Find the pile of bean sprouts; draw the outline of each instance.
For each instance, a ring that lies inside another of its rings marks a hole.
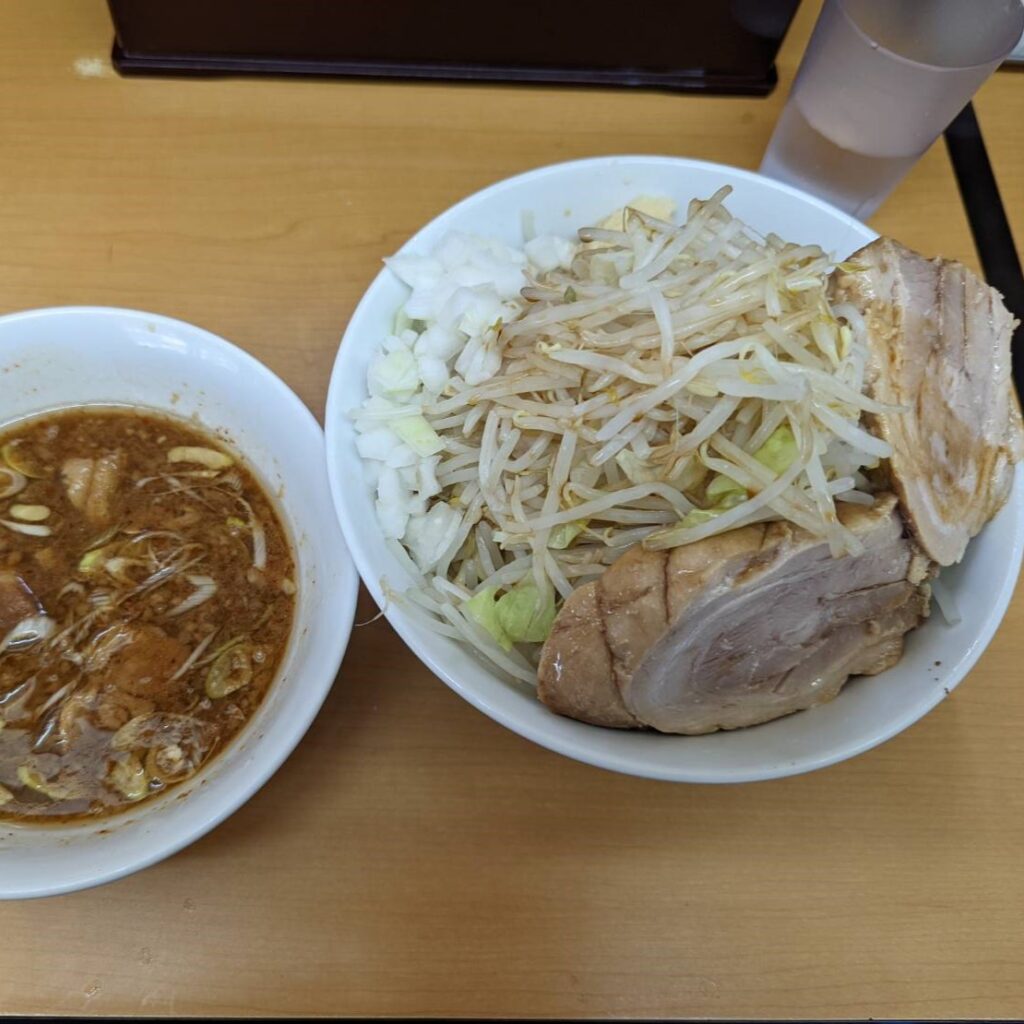
[[[378,460],[376,482],[383,521],[390,488],[408,507],[390,534],[396,550],[423,584],[403,593],[403,606],[430,628],[467,642],[510,676],[532,682],[541,644],[535,640],[503,644],[465,606],[477,594],[499,596],[530,583],[531,600],[556,604],[634,545],[667,550],[763,520],[786,520],[827,541],[835,557],[859,551],[859,541],[837,519],[836,502],[873,503],[865,472],[892,452],[860,425],[861,413],[887,411],[864,394],[865,328],[855,307],[829,304],[827,284],[834,262],[822,249],[756,233],[726,210],[727,186],[706,201],[692,200],[682,226],[628,207],[613,226],[584,228],[553,257],[548,239],[528,241],[523,254],[504,249],[522,277],[517,294],[489,294],[500,315],[481,329],[451,318],[442,325],[457,341],[426,365],[422,340],[436,325],[414,293],[402,316],[402,337],[415,367],[401,388],[378,390],[355,415],[364,457]],[[761,458],[767,442],[783,438],[784,462]],[[481,282],[460,287],[479,296],[488,288]]]

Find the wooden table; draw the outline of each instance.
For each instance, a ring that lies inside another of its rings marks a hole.
[[[539,749],[475,712],[421,667],[382,620],[356,628],[337,686],[305,742],[269,786],[215,833],[162,865],[101,890],[40,902],[0,905],[0,1010],[17,1013],[665,1016],[1015,1016],[1024,1011],[1024,593],[976,670],[951,699],[901,737],[854,761],[807,776],[757,785],[710,787],[662,784],[608,774]],[[537,89],[269,80],[120,80],[109,68],[110,27],[102,0],[3,0],[0,19],[0,303],[5,310],[70,303],[105,303],[149,309],[194,321],[248,347],[322,414],[330,366],[345,320],[381,263],[416,227],[473,189],[539,164],[604,152],[688,154],[756,168],[813,21],[815,3],[806,3],[779,59],[782,87],[768,100]],[[944,148],[940,143],[923,159],[873,223],[919,249],[977,263]],[[1024,238],[1024,76],[1003,72],[983,88],[976,104],[1018,238]]]

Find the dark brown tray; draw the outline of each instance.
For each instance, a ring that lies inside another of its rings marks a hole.
[[[632,6],[583,0],[514,0],[486,5],[478,0],[389,0],[387,4],[370,0],[108,0],[115,25],[114,63],[122,73],[237,74],[287,74],[461,80],[604,86],[763,95],[776,85],[774,58],[800,0],[649,0]]]

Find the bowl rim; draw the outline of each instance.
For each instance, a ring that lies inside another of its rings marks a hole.
[[[364,312],[375,302],[375,294],[391,272],[384,266],[368,286],[352,314],[342,336],[331,375],[325,418],[326,449],[332,496],[338,519],[361,578],[391,625],[414,654],[434,674],[466,701],[505,728],[547,749],[598,768],[629,775],[669,782],[720,784],[766,781],[803,774],[846,761],[890,740],[930,712],[961,682],[979,659],[1001,623],[1014,592],[1024,552],[1024,517],[1019,519],[1006,563],[1008,567],[985,625],[943,677],[944,687],[880,727],[866,730],[859,739],[818,754],[805,754],[767,769],[715,769],[705,772],[641,762],[637,757],[582,744],[552,726],[530,722],[495,704],[459,679],[431,649],[422,646],[413,625],[383,598],[377,571],[363,546],[354,507],[350,507],[339,474],[337,454],[343,447],[340,433],[342,381],[357,346],[349,341]],[[805,203],[854,229],[860,237],[879,237],[873,229],[830,204],[795,187],[748,170],[711,161],[655,154],[614,154],[547,164],[500,180],[466,196],[425,223],[398,248],[397,253],[414,251],[421,238],[473,205],[520,186],[553,175],[594,170],[638,162],[677,171],[699,169],[720,173],[732,179],[766,186]],[[1016,472],[1008,503],[1024,504],[1024,474]]]
[[[178,831],[166,841],[153,840],[153,850],[111,864],[85,878],[77,877],[53,884],[23,885],[16,889],[5,885],[0,875],[0,901],[56,896],[101,886],[139,872],[170,857],[202,838],[243,807],[275,774],[301,743],[334,685],[349,641],[355,618],[359,577],[348,548],[340,534],[336,539],[337,574],[323,581],[324,602],[336,606],[331,618],[336,627],[327,642],[331,645],[330,676],[324,668],[324,682],[310,683],[311,692],[296,713],[290,729],[278,741],[272,752],[252,757],[252,768],[207,809],[201,803],[189,804],[200,808],[193,824]],[[69,305],[26,309],[0,315],[0,333],[8,323],[36,320],[59,320],[69,316],[83,316],[159,324],[197,339],[199,343],[227,353],[279,397],[282,407],[288,409],[289,422],[319,438],[320,451],[325,450],[324,432],[310,409],[280,377],[244,349],[209,330],[182,319],[131,308],[97,305]],[[50,833],[57,839],[91,824],[87,821],[38,826],[4,823],[15,829]],[[173,409],[143,404],[144,408],[181,418]],[[116,829],[121,815],[102,819]],[[251,753],[259,749],[263,736],[253,738]],[[0,356],[2,360],[4,341],[0,336]],[[308,679],[313,673],[308,670],[303,675]],[[216,792],[213,784],[206,792]],[[16,419],[0,423],[17,423]]]

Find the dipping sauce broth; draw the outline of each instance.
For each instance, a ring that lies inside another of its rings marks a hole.
[[[250,470],[217,440],[183,422],[128,410],[87,409],[64,411],[25,422],[0,433],[0,819],[43,822],[89,818],[117,813],[191,777],[230,742],[259,706],[278,671],[292,628],[296,589],[294,561],[284,529],[268,497]]]

